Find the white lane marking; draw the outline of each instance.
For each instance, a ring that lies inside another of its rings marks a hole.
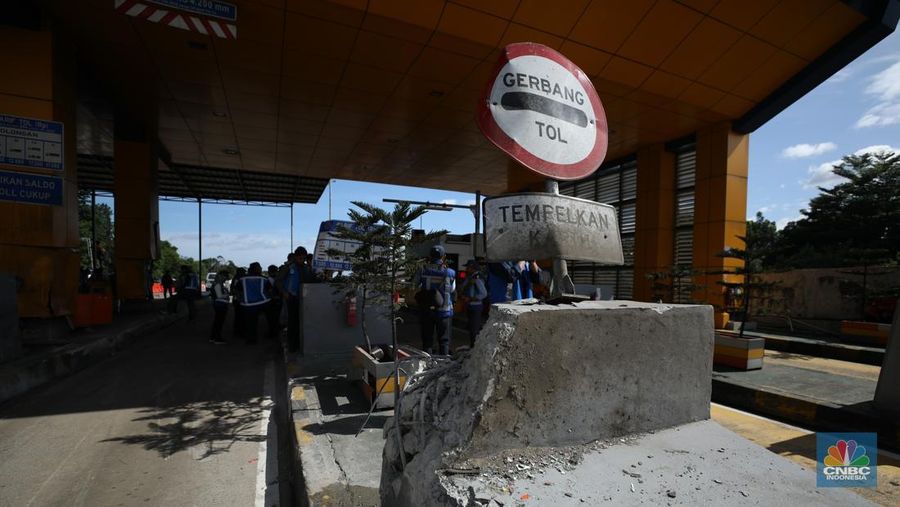
[[[50,476],[46,479],[44,481],[26,505],[29,506],[33,505],[35,501],[44,489],[56,476],[59,472],[70,460],[76,453],[88,436],[97,426],[96,424],[91,431],[85,433],[79,442],[72,448],[68,454],[56,467]]]
[[[271,411],[273,404],[274,369],[273,362],[269,361],[265,366],[263,389],[261,400],[262,413],[260,423],[260,439],[258,452],[256,481],[255,506],[278,505],[278,485],[276,480],[278,471],[274,460],[277,459],[277,430],[274,426],[276,422],[271,419]],[[273,451],[270,455],[267,451],[270,446]],[[273,463],[267,463],[271,459]],[[273,487],[268,487],[270,483]]]

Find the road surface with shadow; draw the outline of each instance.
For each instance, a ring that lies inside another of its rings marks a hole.
[[[0,505],[253,505],[256,493],[261,430],[261,407],[267,363],[275,356],[276,347],[269,342],[249,346],[230,337],[228,345],[214,346],[207,341],[212,314],[202,300],[196,321],[182,321],[158,333],[141,338],[134,345],[114,357],[53,384],[31,392],[0,407]],[[232,329],[228,320],[226,334]]]

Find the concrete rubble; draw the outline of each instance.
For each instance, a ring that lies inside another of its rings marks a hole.
[[[712,312],[709,306],[667,305],[611,301],[554,306],[540,305],[498,305],[473,349],[456,360],[442,363],[411,378],[393,418],[386,420],[380,493],[383,506],[485,506],[633,504],[672,505],[868,505],[863,498],[840,488],[815,488],[815,474],[721,427],[709,419],[713,336]]]
[[[473,486],[457,479],[478,477],[478,483],[499,488],[510,481],[535,479],[551,472],[564,475],[579,466],[585,453],[646,432],[708,419],[712,352],[712,312],[710,306],[664,305],[612,301],[555,306],[543,305],[496,305],[474,349],[459,360],[435,368],[412,380],[401,401],[399,416],[406,466],[404,470],[394,420],[386,422],[381,488],[383,505],[479,505]]]

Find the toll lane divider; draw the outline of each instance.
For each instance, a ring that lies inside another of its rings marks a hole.
[[[880,348],[838,343],[833,343],[822,340],[808,338],[784,336],[757,332],[745,332],[745,336],[763,338],[765,339],[765,346],[766,350],[772,350],[859,363],[881,366],[884,359],[884,349]],[[717,335],[731,336],[735,337],[739,334],[734,331],[716,330]]]
[[[851,432],[878,432],[879,448],[889,449],[895,452],[900,451],[900,421],[877,412],[871,402],[855,405],[843,406],[801,396],[793,393],[789,394],[755,386],[748,386],[718,378],[712,378],[712,401],[730,407],[761,415],[792,424],[814,431]]]
[[[345,476],[338,463],[329,436],[316,437],[316,429],[323,426],[322,410],[315,386],[311,383],[297,383],[296,379],[289,386],[289,394],[291,409],[293,451],[295,455],[295,462],[299,464],[300,480],[295,491],[298,496],[300,505],[332,505],[329,493],[336,488],[341,489]]]

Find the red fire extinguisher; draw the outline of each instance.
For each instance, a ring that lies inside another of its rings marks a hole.
[[[356,301],[357,301],[355,296],[349,296],[346,300],[347,311],[346,314],[346,321],[348,326],[355,326],[357,323],[357,310]]]

